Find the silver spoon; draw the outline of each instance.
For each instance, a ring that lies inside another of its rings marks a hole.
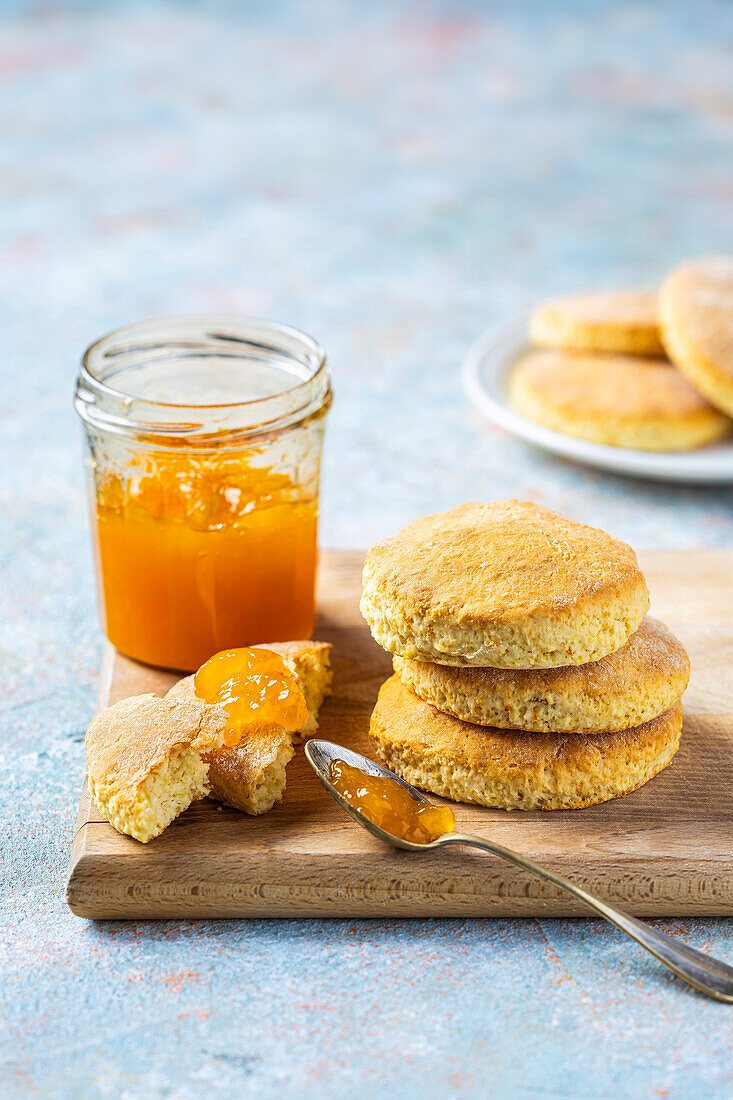
[[[429,799],[407,782],[380,765],[357,753],[329,741],[312,738],[305,746],[306,757],[326,789],[348,814],[377,838],[393,846],[412,852],[431,851],[450,844],[462,844],[477,848],[504,859],[553,884],[581,901],[601,917],[621,930],[647,950],[675,974],[700,992],[720,1001],[733,1003],[733,968],[672,938],[590,894],[580,887],[509,849],[490,840],[467,834],[447,833],[428,843],[415,843],[396,836],[379,827],[341,796],[330,781],[330,763],[341,760],[372,775],[389,779],[405,788],[416,801],[428,803]]]

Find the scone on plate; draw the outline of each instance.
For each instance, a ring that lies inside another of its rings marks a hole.
[[[227,712],[206,705],[195,698],[159,698],[151,693],[126,699],[98,714],[91,723],[86,736],[88,776],[91,793],[101,812],[117,830],[145,843],[157,836],[192,802],[209,794],[208,755],[223,745],[227,721]]]
[[[295,735],[274,724],[252,725],[237,745],[220,747],[208,755],[208,775],[211,797],[252,815],[261,815],[282,799],[286,784],[286,767],[294,755],[293,740],[316,731],[318,711],[331,686],[330,644],[312,641],[298,641],[286,643],[273,643],[256,647],[273,651],[281,656],[287,668],[292,672],[303,695],[308,709],[308,721]],[[166,698],[196,699],[193,675],[180,681],[171,688]]]
[[[665,279],[659,292],[659,307],[662,337],[668,355],[693,386],[720,410],[733,417],[733,256],[717,256],[689,261],[678,266]]]
[[[539,346],[585,351],[626,353],[636,355],[659,356],[664,354],[657,322],[657,294],[652,291],[613,290],[609,291],[594,291],[563,296],[544,302],[534,310],[530,323],[530,335],[533,342]]]
[[[711,404],[676,370],[665,360],[626,355],[597,355],[565,351],[535,350],[521,357],[514,366],[510,381],[510,396],[513,407],[522,416],[549,429],[607,445],[656,452],[688,451],[710,443],[730,434],[731,420]]]

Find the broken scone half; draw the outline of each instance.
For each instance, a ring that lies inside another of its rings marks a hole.
[[[196,694],[192,675],[178,682],[163,699],[150,693],[126,699],[98,714],[89,727],[86,739],[89,786],[101,814],[118,830],[144,843],[159,835],[193,801],[210,795],[249,814],[262,814],[282,798],[286,783],[285,768],[294,754],[293,739],[317,729],[317,713],[330,685],[330,644],[304,641],[260,646],[279,655],[303,695],[308,720],[296,734],[272,723],[248,723],[238,744],[231,746],[230,716],[223,707],[202,701]]]
[[[286,784],[286,767],[294,755],[293,742],[317,730],[317,715],[324,698],[329,693],[331,680],[330,659],[331,644],[322,642],[297,641],[286,643],[275,643],[256,647],[274,652],[282,658],[287,669],[293,674],[304,697],[309,716],[304,726],[294,734],[274,724],[252,724],[237,745],[218,747],[208,755],[210,793],[212,797],[251,815],[261,815],[282,799]],[[193,675],[180,681],[171,688],[166,698],[196,700]]]
[[[223,745],[228,716],[225,711],[205,704],[192,695],[184,698],[169,697],[161,698],[147,694],[126,699],[98,714],[92,722],[86,736],[88,776],[91,793],[102,814],[117,830],[145,843],[157,836],[193,801],[209,794],[208,757]]]

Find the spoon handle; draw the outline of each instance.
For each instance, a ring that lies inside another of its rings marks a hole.
[[[604,919],[618,928],[647,950],[675,974],[699,991],[720,1001],[733,1003],[733,967],[692,948],[590,894],[580,887],[502,845],[469,834],[451,833],[440,839],[443,844],[454,843],[469,845],[498,856],[551,883],[575,897]]]

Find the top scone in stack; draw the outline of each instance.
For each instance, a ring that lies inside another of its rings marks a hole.
[[[452,799],[508,809],[570,809],[593,805],[635,790],[667,766],[678,748],[682,724],[680,699],[689,679],[689,660],[680,643],[663,624],[646,617],[649,601],[647,586],[632,548],[602,532],[530,503],[510,501],[468,504],[418,521],[370,550],[364,568],[362,611],[376,640],[394,656],[395,674],[382,686],[371,720],[371,735],[386,765],[420,788]]]

